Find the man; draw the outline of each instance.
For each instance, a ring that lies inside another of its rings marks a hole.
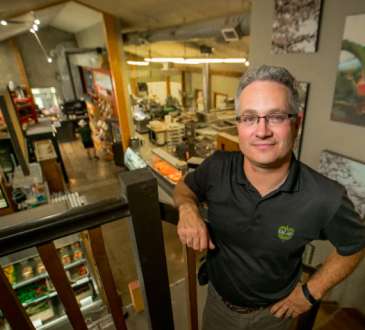
[[[88,158],[89,160],[93,160],[90,154],[90,149],[94,150],[93,151],[93,155],[94,159],[99,160],[99,157],[96,156],[96,152],[92,138],[90,128],[87,122],[83,119],[78,122],[79,125],[78,132],[80,134],[83,145],[87,152]]]
[[[190,156],[188,150],[189,150],[189,146],[187,143],[188,140],[186,136],[182,137],[182,142],[176,146],[177,147],[172,150],[175,152],[176,152],[179,158],[185,161],[189,160]]]
[[[236,97],[237,124],[241,152],[217,152],[206,159],[196,171],[189,174],[175,187],[174,198],[180,213],[178,231],[181,241],[196,250],[209,248],[207,256],[207,268],[210,281],[203,319],[203,329],[241,329],[259,330],[289,329],[293,318],[305,312],[331,288],[351,273],[365,255],[365,227],[343,187],[296,160],[291,151],[300,126],[298,94],[294,79],[288,71],[282,68],[263,66],[258,69],[248,71],[241,77]],[[299,283],[302,269],[301,258],[306,244],[318,239],[323,240],[328,239],[335,247],[322,268],[303,286]],[[197,205],[201,201],[208,201],[208,228],[199,214]]]

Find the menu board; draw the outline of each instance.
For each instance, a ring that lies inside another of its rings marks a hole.
[[[95,91],[94,82],[93,74],[91,69],[87,69],[85,68],[83,69],[84,73],[85,80],[87,91],[87,92],[93,95],[96,95]]]

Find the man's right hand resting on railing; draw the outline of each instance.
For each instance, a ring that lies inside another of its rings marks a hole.
[[[294,317],[306,312],[332,287],[349,275],[365,255],[365,227],[343,187],[313,170],[296,159],[292,151],[301,123],[299,114],[300,102],[295,80],[288,71],[282,68],[262,66],[258,69],[247,71],[240,80],[236,98],[236,115],[240,152],[216,152],[210,156],[193,172],[188,174],[175,188],[174,199],[180,214],[178,233],[182,242],[196,250],[208,249],[206,265],[209,278],[208,294],[203,316],[203,330],[288,330]],[[321,269],[309,279],[306,285],[299,283],[302,271],[302,256],[306,245],[313,240],[329,240],[335,248]],[[199,214],[197,204],[203,201],[208,203],[208,227]]]
[[[209,246],[210,249],[214,249],[215,247],[210,238],[208,230],[199,212],[197,205],[198,201],[195,195],[183,181],[179,181],[176,186],[174,194],[175,198],[175,203],[179,208],[179,222],[177,227],[179,236],[182,243],[196,250],[204,251]]]

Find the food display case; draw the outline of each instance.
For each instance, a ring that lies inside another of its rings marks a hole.
[[[37,330],[50,329],[72,329],[62,304],[44,265],[38,254],[37,249],[34,247],[0,258],[0,264],[3,268],[4,272]],[[75,234],[53,241],[68,278],[74,291],[77,300],[85,317],[102,309],[103,304],[100,295],[99,290],[92,272],[90,264],[80,234]],[[44,206],[2,217],[0,223],[0,227],[5,227],[11,224],[17,224],[23,222],[25,212],[28,220],[36,219],[42,216],[49,215],[67,210],[68,208],[66,200],[62,202]],[[0,310],[0,330],[10,330],[10,328]]]
[[[153,154],[151,161],[146,162],[148,166],[156,176],[159,184],[168,192],[172,192],[172,190],[176,184],[182,177],[187,171],[187,163],[184,161],[180,161],[178,158],[174,157],[165,151],[159,148],[151,150]]]
[[[147,167],[147,165],[146,161],[142,158],[134,151],[129,147],[128,147],[125,154],[124,159],[125,166],[130,170],[134,170],[143,168]]]

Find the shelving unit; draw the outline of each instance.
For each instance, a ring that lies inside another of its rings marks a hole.
[[[166,125],[166,132],[167,152],[172,153],[174,148],[181,142],[185,132],[185,126],[182,124],[176,123],[173,123]]]
[[[20,98],[15,98],[13,97],[14,106],[16,110],[19,119],[21,123],[21,124],[26,123],[27,123],[33,120],[36,123],[38,123],[38,119],[36,111],[31,97],[27,96],[26,98],[18,99]]]

